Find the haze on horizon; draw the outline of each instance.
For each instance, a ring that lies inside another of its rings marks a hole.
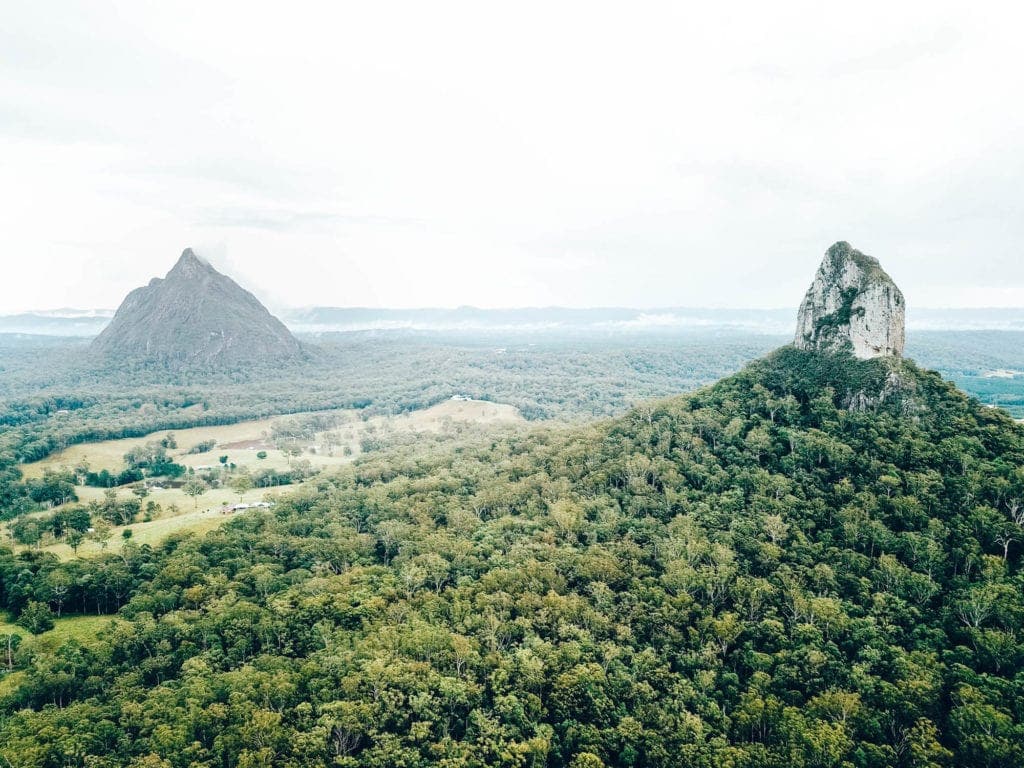
[[[188,245],[272,306],[443,306],[796,307],[826,247],[840,238],[879,258],[915,307],[1024,306],[1024,198],[1018,193],[1024,162],[1024,73],[1016,50],[1024,10],[1010,3],[978,9],[954,3],[865,3],[839,8],[812,3],[696,9],[665,5],[519,4],[500,11],[474,3],[345,5],[299,3],[278,9],[185,2],[168,5],[69,3],[7,7],[0,40],[0,219],[5,238],[0,314],[62,306],[115,308],[128,291],[166,273]]]

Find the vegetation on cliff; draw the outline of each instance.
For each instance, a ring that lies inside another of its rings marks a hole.
[[[1024,761],[1023,594],[1024,432],[1001,412],[976,405],[935,374],[892,360],[857,361],[785,349],[694,395],[641,406],[616,421],[422,455],[412,449],[369,459],[268,511],[251,513],[206,536],[177,538],[156,549],[127,546],[115,557],[61,563],[32,553],[0,555],[0,601],[16,615],[32,603],[54,606],[57,585],[66,610],[119,611],[120,621],[95,642],[54,644],[26,637],[13,653],[13,683],[1,686],[0,755],[17,765],[679,766],[1018,766]]]

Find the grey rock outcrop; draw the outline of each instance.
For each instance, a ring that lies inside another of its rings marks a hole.
[[[902,293],[876,259],[858,251],[845,242],[837,242],[828,251],[800,306],[794,345],[801,349],[835,353],[846,351],[861,359],[902,356],[905,342],[905,301]]]
[[[91,350],[97,357],[109,361],[155,363],[170,367],[220,367],[237,368],[280,363],[301,358],[303,352],[298,340],[253,296],[187,248],[164,279],[154,278],[148,285],[135,289],[127,295],[110,323],[92,343]]]

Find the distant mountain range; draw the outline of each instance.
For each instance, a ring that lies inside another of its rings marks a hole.
[[[0,315],[0,333],[88,337],[98,335],[114,315],[114,310],[54,310],[46,312],[29,312],[7,315]]]
[[[794,332],[796,317],[791,309],[724,309],[671,307],[655,309],[605,308],[576,309],[555,307],[511,309],[481,309],[472,307],[408,309],[314,307],[282,310],[277,315],[292,332],[308,334],[380,330],[429,332],[616,333],[645,332],[681,333],[699,331],[759,333],[767,335],[788,335]],[[88,337],[96,336],[108,325],[114,314],[113,310],[60,309],[0,316],[0,333]],[[909,308],[907,325],[910,330],[1024,330],[1024,308],[972,309],[953,309]]]

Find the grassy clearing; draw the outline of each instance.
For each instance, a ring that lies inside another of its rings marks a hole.
[[[25,671],[15,671],[11,673],[0,672],[0,700],[16,691],[25,677]]]
[[[55,626],[51,629],[38,635],[33,635],[26,629],[14,623],[9,615],[0,613],[0,635],[11,632],[21,635],[25,641],[32,637],[54,642],[58,645],[68,640],[75,640],[83,644],[87,644],[95,639],[101,631],[106,630],[116,618],[108,615],[101,616],[81,615],[64,616],[55,620]]]
[[[410,435],[456,436],[466,424],[490,430],[526,422],[514,406],[474,400],[449,400],[427,409],[390,417],[381,416],[364,420],[358,411],[330,411],[334,427],[306,438],[297,444],[302,453],[296,457],[274,446],[273,428],[312,414],[297,414],[228,425],[174,431],[178,447],[167,452],[175,462],[204,473],[204,468],[220,466],[222,456],[240,472],[267,470],[286,471],[296,460],[308,461],[312,468],[323,471],[355,461],[369,441],[384,442]],[[219,513],[224,505],[273,499],[280,493],[295,489],[294,485],[272,489],[256,488],[240,495],[229,488],[212,488],[195,500],[179,488],[153,488],[144,501],[155,501],[163,510],[155,520],[114,528],[105,545],[88,539],[78,548],[77,557],[92,557],[104,551],[118,552],[124,543],[123,532],[130,528],[133,543],[155,545],[171,534],[184,531],[204,532],[220,526],[229,517]],[[39,477],[48,469],[70,469],[86,463],[91,470],[121,471],[125,452],[168,434],[162,430],[142,437],[74,445],[45,459],[22,467],[25,477]],[[80,502],[103,501],[105,489],[77,485],[76,490]],[[67,544],[53,543],[42,548],[65,560],[77,556]],[[212,450],[198,454],[188,453],[198,443],[212,440],[217,444]],[[132,498],[130,487],[115,490],[119,498]],[[262,460],[256,457],[262,450],[268,454]],[[7,537],[6,529],[0,529],[0,539]]]
[[[74,640],[84,645],[94,643],[100,634],[110,628],[111,624],[122,620],[109,616],[95,616],[85,615],[66,616],[55,620],[55,625],[52,629],[34,636],[26,629],[14,623],[9,615],[0,612],[0,635],[11,633],[20,635],[23,642],[30,642],[55,649],[69,640]],[[0,699],[14,693],[21,684],[26,674],[23,670],[6,673],[5,668],[0,667]]]
[[[124,530],[132,530],[130,540],[139,545],[155,545],[171,534],[183,531],[205,532],[219,526],[228,518],[220,513],[221,507],[242,501],[249,503],[266,500],[273,500],[283,491],[298,486],[283,486],[270,492],[266,489],[252,489],[241,496],[229,488],[211,489],[196,499],[188,496],[180,489],[167,488],[152,491],[145,501],[154,500],[163,508],[160,516],[149,522],[139,521],[127,526],[114,526],[109,539],[103,544],[88,538],[78,547],[77,557],[92,557],[104,552],[119,552],[126,540],[123,535]],[[76,553],[66,543],[52,543],[41,548],[65,560],[75,557]],[[80,486],[76,488],[81,502],[103,499],[104,489]],[[116,489],[116,496],[121,499],[134,498],[129,489]],[[6,528],[0,528],[0,535],[7,537]],[[23,548],[6,541],[17,550]]]
[[[301,457],[317,468],[336,466],[349,462],[360,453],[362,440],[368,435],[421,432],[438,434],[458,423],[493,425],[520,423],[525,421],[513,406],[474,400],[449,400],[429,408],[397,416],[381,416],[363,420],[358,411],[330,411],[337,424],[331,430],[319,433],[305,443]],[[262,469],[286,470],[294,459],[272,445],[273,426],[315,413],[284,416],[221,426],[203,427],[174,431],[178,448],[167,452],[178,463],[191,468],[218,465],[220,456],[227,456],[227,462],[251,471]],[[124,455],[130,450],[166,435],[166,430],[140,437],[74,445],[45,459],[21,466],[25,478],[40,477],[48,469],[72,468],[84,464],[94,471],[118,471],[124,467]],[[188,451],[200,443],[213,440],[217,446],[209,452],[191,455]],[[85,489],[79,495],[85,500],[102,497],[102,489]],[[266,450],[267,458],[260,460],[255,454]]]
[[[138,438],[130,438],[92,443],[77,444],[37,462],[23,465],[22,470],[26,478],[40,477],[46,469],[72,468],[85,462],[94,472],[104,469],[115,471],[122,469],[124,465],[123,457],[129,450],[143,445],[150,440],[161,438],[168,433],[164,430]],[[252,439],[261,440],[268,438],[275,419],[266,419],[221,426],[201,427],[174,431],[179,448],[168,452],[177,462],[192,466],[210,463],[211,453],[187,455],[189,450],[201,442],[213,440],[220,444]]]
[[[192,509],[192,499],[185,497],[188,501],[188,509],[176,515],[167,514],[149,522],[137,522],[127,526],[114,526],[105,547],[98,542],[87,540],[78,548],[77,557],[93,557],[105,551],[115,553],[119,552],[125,542],[123,531],[129,528],[132,532],[131,541],[140,546],[144,544],[155,545],[174,533],[187,531],[203,533],[221,525],[230,517],[220,514],[222,503],[216,499],[232,503],[238,501],[238,495],[228,490],[213,490],[201,497],[198,509]],[[70,559],[76,555],[65,543],[56,543],[43,547],[45,551],[51,552],[62,559]],[[246,501],[260,501],[265,494],[261,491],[245,494]]]
[[[107,615],[105,616],[77,616],[63,617],[57,620],[53,629],[38,636],[54,641],[58,645],[68,640],[76,640],[84,645],[94,641],[100,633],[109,628],[112,622],[118,622],[117,618]]]
[[[11,620],[11,616],[5,612],[0,611],[0,635],[13,632],[24,635],[28,635],[28,631],[17,625]]]

